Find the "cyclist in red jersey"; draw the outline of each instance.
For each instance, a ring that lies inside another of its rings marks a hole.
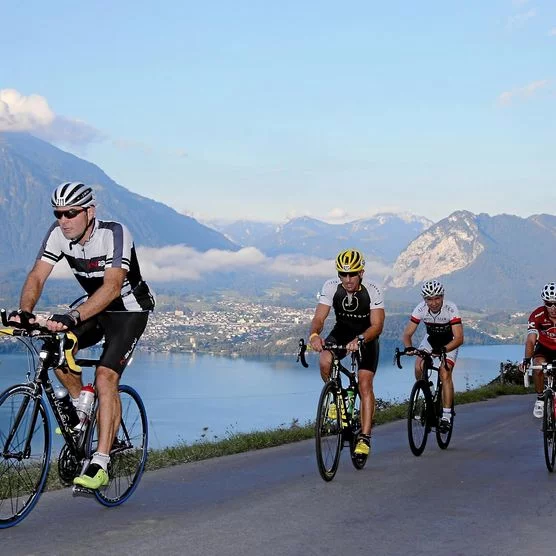
[[[544,303],[535,309],[528,318],[528,331],[525,344],[525,352],[523,361],[520,367],[525,373],[532,360],[534,365],[539,365],[546,362],[550,363],[556,360],[556,283],[552,282],[545,285],[541,292],[541,298]],[[544,387],[544,377],[542,371],[534,370],[534,384],[537,395],[533,411],[533,415],[538,418],[543,418],[543,400],[542,395]]]

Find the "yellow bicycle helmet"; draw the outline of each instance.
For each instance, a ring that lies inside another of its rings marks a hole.
[[[358,250],[352,249],[348,249],[339,253],[336,259],[336,268],[338,272],[359,272],[364,270],[365,262],[362,255]]]

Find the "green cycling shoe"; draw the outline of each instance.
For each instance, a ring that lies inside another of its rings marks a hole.
[[[85,472],[80,476],[73,479],[73,484],[92,490],[95,490],[101,487],[109,485],[109,477],[107,471],[106,471],[96,463],[92,463],[87,468]]]

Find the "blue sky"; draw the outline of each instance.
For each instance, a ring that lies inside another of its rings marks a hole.
[[[317,218],[352,220],[382,211],[409,211],[437,221],[458,209],[494,214],[511,213],[523,216],[556,210],[556,4],[555,0],[407,1],[374,2],[284,1],[131,2],[124,0],[89,3],[29,1],[5,4],[1,11],[0,130],[26,129],[100,166],[122,186],[204,220],[216,218],[282,221],[294,215],[309,214]]]

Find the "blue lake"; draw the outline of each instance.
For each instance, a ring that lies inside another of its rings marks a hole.
[[[289,424],[296,418],[302,424],[314,418],[318,398],[322,385],[315,353],[308,356],[309,368],[305,369],[292,358],[281,357],[253,359],[229,358],[204,355],[149,353],[138,352],[123,376],[122,381],[136,388],[144,400],[150,423],[150,446],[156,449],[183,441],[190,443],[203,438],[211,440],[225,437],[227,433],[261,430]],[[497,345],[493,346],[465,346],[461,347],[454,377],[456,390],[461,391],[487,383],[498,375],[500,362],[507,360],[518,361],[523,357],[523,345]],[[403,358],[404,368],[400,370],[392,364],[392,354],[383,353],[375,381],[375,395],[385,400],[402,401],[407,398],[414,380],[412,358]],[[0,354],[0,391],[15,383],[25,381],[26,357],[22,354]],[[85,381],[92,380],[92,370],[84,370]]]

